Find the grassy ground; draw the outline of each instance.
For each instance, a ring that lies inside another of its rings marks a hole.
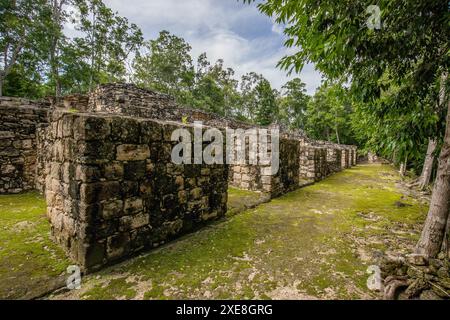
[[[71,263],[66,258],[62,250],[50,240],[50,226],[46,218],[46,205],[42,196],[35,192],[17,195],[0,196],[0,299],[22,299],[38,297],[64,285],[67,275],[65,271]],[[230,216],[261,203],[263,197],[260,193],[230,189],[229,194],[229,200]]]
[[[252,209],[261,204],[270,201],[270,196],[261,193],[244,190],[237,189],[232,187],[228,189],[228,211],[227,216],[231,217],[244,211],[250,209]]]
[[[409,252],[416,241],[427,210],[426,205],[403,195],[396,183],[400,178],[390,166],[368,165],[347,170],[315,185],[299,190],[213,225],[161,248],[96,274],[83,278],[82,289],[50,296],[55,299],[349,299],[379,298],[376,294],[366,289],[367,268],[382,253],[392,253]]]
[[[61,277],[69,263],[61,249],[50,240],[50,226],[45,216],[46,208],[45,202],[41,196],[35,193],[28,193],[23,195],[0,196],[0,299],[11,299],[30,298],[44,294],[64,281]]]

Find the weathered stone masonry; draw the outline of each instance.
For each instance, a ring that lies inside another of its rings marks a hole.
[[[0,97],[0,194],[5,193],[18,193],[36,188],[35,187],[37,154],[37,143],[36,132],[38,127],[47,123],[48,112],[49,108],[48,104],[28,100],[24,99]]]
[[[93,270],[146,248],[155,247],[208,221],[223,217],[227,209],[228,167],[223,165],[174,165],[171,161],[171,152],[174,144],[171,140],[171,133],[182,125],[178,124],[117,116],[64,113],[56,113],[50,128],[54,140],[47,168],[47,186],[46,195],[48,206],[48,214],[53,227],[53,234],[57,242],[63,246],[71,257],[87,270]]]
[[[244,189],[263,192],[276,197],[356,164],[356,147],[337,145],[326,142],[310,140],[300,132],[290,132],[282,129],[279,139],[279,150],[266,150],[270,153],[279,152],[280,168],[274,176],[270,165],[241,164],[237,165],[174,165],[171,160],[171,150],[176,143],[171,141],[171,133],[178,128],[194,129],[188,123],[201,120],[205,126],[215,127],[223,131],[228,128],[251,129],[251,125],[205,112],[177,106],[172,98],[125,84],[102,85],[89,96],[75,95],[66,98],[49,108],[48,104],[8,98],[0,99],[0,154],[1,166],[0,193],[14,193],[34,188],[45,192],[54,239],[67,251],[69,256],[87,271],[95,270],[125,258],[147,248],[152,248],[215,219],[223,217],[227,209],[227,189],[229,185]],[[273,139],[271,127],[269,131],[269,141]],[[245,142],[247,151],[250,147],[249,140]]]

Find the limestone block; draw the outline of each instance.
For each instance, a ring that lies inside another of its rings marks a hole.
[[[143,200],[140,198],[132,198],[130,199],[126,199],[124,205],[124,210],[126,215],[132,215],[143,211],[144,207],[143,206]]]
[[[145,160],[150,157],[150,150],[148,145],[133,145],[125,144],[123,145],[118,145],[117,150],[116,159],[120,161],[134,161]]]
[[[104,166],[104,177],[108,180],[121,180],[124,176],[124,168],[123,163],[122,163],[118,161],[114,161],[110,163],[109,163]]]
[[[271,176],[272,174],[272,168],[270,167],[265,167],[261,168],[261,175],[264,176]]]
[[[75,169],[75,179],[84,182],[95,182],[100,181],[101,175],[100,171],[98,167],[85,165],[77,165]]]
[[[106,220],[117,218],[122,216],[125,214],[124,209],[124,204],[122,200],[110,200],[102,203],[100,206],[101,217]]]
[[[136,120],[127,118],[119,117],[115,117],[112,119],[111,130],[111,134],[113,141],[119,141],[122,143],[135,144],[139,144],[141,137],[140,128]]]
[[[78,263],[86,269],[89,269],[100,266],[105,263],[106,259],[106,246],[105,241],[97,241],[99,242],[87,243],[80,243],[76,248],[76,254]]]
[[[141,213],[133,216],[125,216],[121,218],[120,219],[120,230],[123,231],[127,231],[136,229],[150,224],[149,214]]]
[[[80,188],[80,193],[81,201],[86,202],[84,203],[90,204],[106,200],[115,199],[120,196],[120,186],[119,182],[101,182],[99,183],[83,183]]]
[[[73,118],[73,126],[74,136],[75,140],[83,140],[88,141],[101,140],[105,140],[110,133],[111,127],[108,120],[101,117],[97,117],[82,115],[74,115]],[[71,116],[69,115],[65,115],[62,122],[58,124],[58,128],[62,130],[63,129],[63,133],[57,135],[64,138],[64,132],[69,132],[70,128],[70,123],[69,123]]]
[[[161,126],[153,121],[142,121],[140,122],[141,136],[141,142],[144,143],[158,142],[162,140],[162,131]]]
[[[199,200],[201,198],[203,191],[201,188],[196,188],[192,190],[191,190],[190,194],[190,198],[194,200]]]

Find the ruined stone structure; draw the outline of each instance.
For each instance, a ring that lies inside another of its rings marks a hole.
[[[171,141],[171,134],[180,124],[154,121],[140,118],[136,119],[114,115],[79,114],[58,112],[53,115],[51,134],[53,141],[47,166],[46,191],[49,217],[53,227],[53,234],[57,242],[63,246],[74,260],[79,262],[86,270],[93,270],[146,248],[155,247],[182,233],[188,232],[208,221],[222,217],[226,214],[228,168],[224,165],[174,165],[171,161],[171,151],[174,145]]]
[[[356,147],[339,145],[309,139],[299,132],[291,132],[281,129],[278,150],[265,150],[270,155],[279,155],[279,170],[273,170],[272,164],[255,164],[247,161],[232,165],[220,164],[174,165],[171,160],[172,149],[178,143],[170,141],[173,130],[184,128],[193,131],[192,123],[201,120],[206,127],[218,128],[226,135],[226,128],[251,130],[254,126],[206,112],[180,107],[170,97],[124,84],[102,85],[89,96],[72,95],[49,107],[46,103],[33,103],[17,99],[1,99],[0,150],[1,168],[0,193],[14,193],[34,188],[45,192],[53,237],[67,252],[69,256],[87,271],[95,270],[125,258],[144,249],[158,246],[182,234],[202,226],[209,221],[223,217],[227,209],[227,189],[229,185],[239,188],[267,193],[273,198],[357,164]],[[238,148],[244,143],[246,150],[257,148],[260,153],[261,146],[250,139],[238,140],[232,142]],[[273,126],[263,133],[269,141],[276,138]]]
[[[301,169],[300,174],[301,179],[308,181],[319,181],[324,178],[328,176],[327,155],[327,150],[322,148],[311,146],[305,146],[301,148],[300,165]]]
[[[36,188],[35,187],[37,154],[37,141],[36,132],[39,127],[46,124],[49,110],[49,105],[42,102],[36,102],[25,99],[15,98],[0,97],[0,194],[5,193],[18,193]]]

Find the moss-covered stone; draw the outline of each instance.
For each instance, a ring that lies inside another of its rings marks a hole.
[[[398,252],[410,250],[417,239],[427,208],[417,200],[403,196],[396,183],[399,178],[390,166],[370,165],[347,170],[317,184],[297,191],[202,230],[140,257],[86,278],[80,293],[71,293],[56,297],[108,299],[112,298],[149,299],[281,299],[344,299],[379,298],[378,294],[369,291],[366,286],[368,266],[377,262],[377,253],[388,251]],[[133,279],[133,283],[110,281],[127,276]],[[394,204],[400,200],[409,206],[399,207]],[[238,192],[231,190],[230,198]]]

